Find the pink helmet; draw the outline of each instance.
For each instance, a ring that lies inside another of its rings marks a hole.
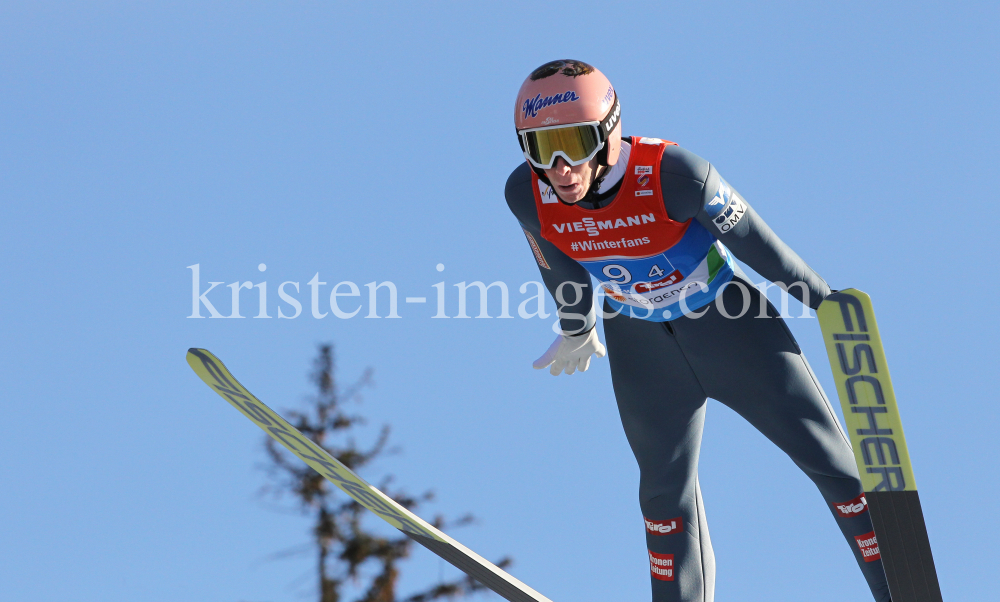
[[[614,88],[606,77],[594,67],[581,61],[567,59],[549,62],[535,69],[523,83],[518,93],[515,109],[515,126],[517,131],[587,122],[599,123],[602,147],[596,156],[600,165],[610,166],[617,162],[621,145],[620,107]],[[519,141],[524,149],[524,144],[519,134]]]

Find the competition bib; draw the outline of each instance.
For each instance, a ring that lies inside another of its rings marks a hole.
[[[628,163],[619,192],[609,205],[592,210],[560,202],[551,187],[533,174],[533,189],[543,237],[586,268],[600,283],[612,307],[617,310],[630,309],[628,315],[653,321],[668,321],[710,303],[721,287],[733,277],[732,258],[712,234],[693,219],[680,223],[669,218],[664,207],[660,179],[660,164],[664,148],[675,143],[653,138],[633,138]]]

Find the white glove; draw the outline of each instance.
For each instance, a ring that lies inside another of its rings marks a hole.
[[[589,368],[592,354],[600,358],[606,356],[606,350],[599,340],[595,329],[591,329],[588,333],[577,336],[570,336],[558,335],[555,341],[541,357],[533,363],[533,368],[540,369],[551,366],[550,373],[555,376],[559,375],[564,369],[568,376],[578,370],[582,372]]]

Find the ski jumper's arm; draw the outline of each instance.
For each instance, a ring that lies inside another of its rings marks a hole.
[[[729,187],[730,194],[745,206],[745,214],[726,232],[722,232],[713,220],[716,216],[709,204],[713,202],[721,185],[728,186],[711,164],[696,155],[677,146],[667,146],[661,164],[661,180],[665,207],[670,218],[681,222],[694,218],[721,241],[734,255],[770,281],[790,286],[789,292],[800,301],[815,309],[831,291],[827,283],[772,231],[764,221],[735,189]],[[803,283],[807,296],[803,293],[803,286],[792,286],[798,282]]]
[[[566,334],[578,334],[591,330],[597,321],[593,308],[593,293],[590,276],[586,269],[541,236],[539,219],[535,203],[530,169],[526,162],[515,169],[508,178],[505,188],[505,195],[509,208],[518,220],[527,237],[546,288],[556,301],[561,327]]]

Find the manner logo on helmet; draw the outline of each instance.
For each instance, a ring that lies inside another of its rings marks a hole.
[[[863,492],[859,496],[847,502],[841,503],[834,503],[833,506],[839,516],[846,518],[857,516],[863,513],[867,510],[867,501]]]
[[[522,105],[523,117],[526,118],[530,115],[532,117],[536,117],[539,110],[546,108],[553,105],[568,102],[574,102],[581,99],[572,89],[565,92],[542,98],[539,93],[532,99],[526,99]]]
[[[663,581],[674,581],[674,554],[660,554],[648,551],[651,573],[654,578]]]
[[[862,535],[854,537],[858,545],[865,562],[872,562],[880,559],[880,552],[874,531]]]
[[[647,532],[657,536],[683,532],[683,519],[680,517],[663,521],[653,521],[644,517],[644,520]]]

